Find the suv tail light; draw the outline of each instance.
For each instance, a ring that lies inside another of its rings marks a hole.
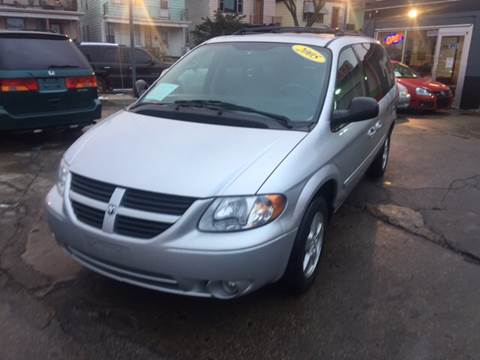
[[[0,92],[6,93],[9,92],[35,92],[39,89],[37,81],[34,79],[0,79]]]
[[[74,89],[93,88],[97,88],[97,83],[96,76],[85,76],[81,77],[70,77],[65,79],[66,87],[69,89]]]

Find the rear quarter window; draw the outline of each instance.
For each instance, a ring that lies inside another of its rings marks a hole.
[[[57,66],[86,69],[90,69],[90,66],[86,58],[73,42],[67,39],[61,38],[32,38],[10,37],[0,37],[0,69],[5,70],[42,70]]]

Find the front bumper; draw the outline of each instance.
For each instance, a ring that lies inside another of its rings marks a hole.
[[[142,240],[104,232],[79,222],[71,211],[68,200],[64,201],[55,186],[49,193],[46,200],[46,207],[50,228],[54,233],[57,241],[66,251],[72,257],[87,268],[114,279],[147,288],[171,293],[204,297],[233,298],[253,291],[280,278],[285,271],[296,234],[296,229],[285,232],[274,222],[258,229],[242,232],[224,234],[200,232],[190,225],[190,230],[185,230],[187,221],[181,219],[167,231],[152,239]],[[236,281],[239,285],[239,292],[232,294],[225,293],[220,285],[227,281]],[[215,249],[204,244],[221,244],[225,244],[224,249],[217,245]],[[231,245],[238,244],[238,249]]]
[[[423,96],[413,96],[411,100],[409,108],[415,110],[433,110],[446,109],[450,108],[453,102],[453,97],[443,97],[429,96],[431,97]]]
[[[0,130],[24,130],[41,129],[55,127],[64,127],[81,124],[89,124],[94,122],[94,120],[101,118],[102,106],[100,100],[95,99],[93,104],[90,108],[67,111],[49,112],[33,114],[19,115],[15,115],[11,114],[4,109],[0,107]]]

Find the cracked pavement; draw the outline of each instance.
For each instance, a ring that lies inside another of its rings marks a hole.
[[[79,135],[74,133],[22,134],[0,134],[0,335],[0,359],[192,359],[270,358],[283,359],[478,359],[480,347],[480,115],[439,114],[399,118],[392,142],[391,160],[383,182],[362,181],[332,221],[318,279],[311,291],[300,297],[287,296],[279,286],[273,285],[247,297],[228,302],[172,296],[134,287],[108,279],[84,269],[65,256],[55,243],[45,223],[43,208],[44,196],[55,181],[56,169],[63,152]]]

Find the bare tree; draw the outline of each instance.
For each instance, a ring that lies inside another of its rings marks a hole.
[[[283,2],[287,9],[290,13],[291,15],[295,26],[299,26],[298,16],[297,15],[297,11],[296,0],[277,0],[277,2]]]
[[[310,27],[319,20],[321,13],[320,13],[323,8],[325,5],[327,0],[310,0],[313,4],[313,12],[307,13],[306,23],[305,27]]]
[[[303,0],[303,6],[310,6],[312,11],[306,13],[306,22],[305,26],[308,27],[314,26],[312,25],[319,20],[321,14],[320,12],[323,8],[327,0]],[[292,17],[295,26],[299,26],[298,14],[297,13],[297,4],[298,0],[277,0],[277,2],[283,2],[287,9],[290,13]]]

